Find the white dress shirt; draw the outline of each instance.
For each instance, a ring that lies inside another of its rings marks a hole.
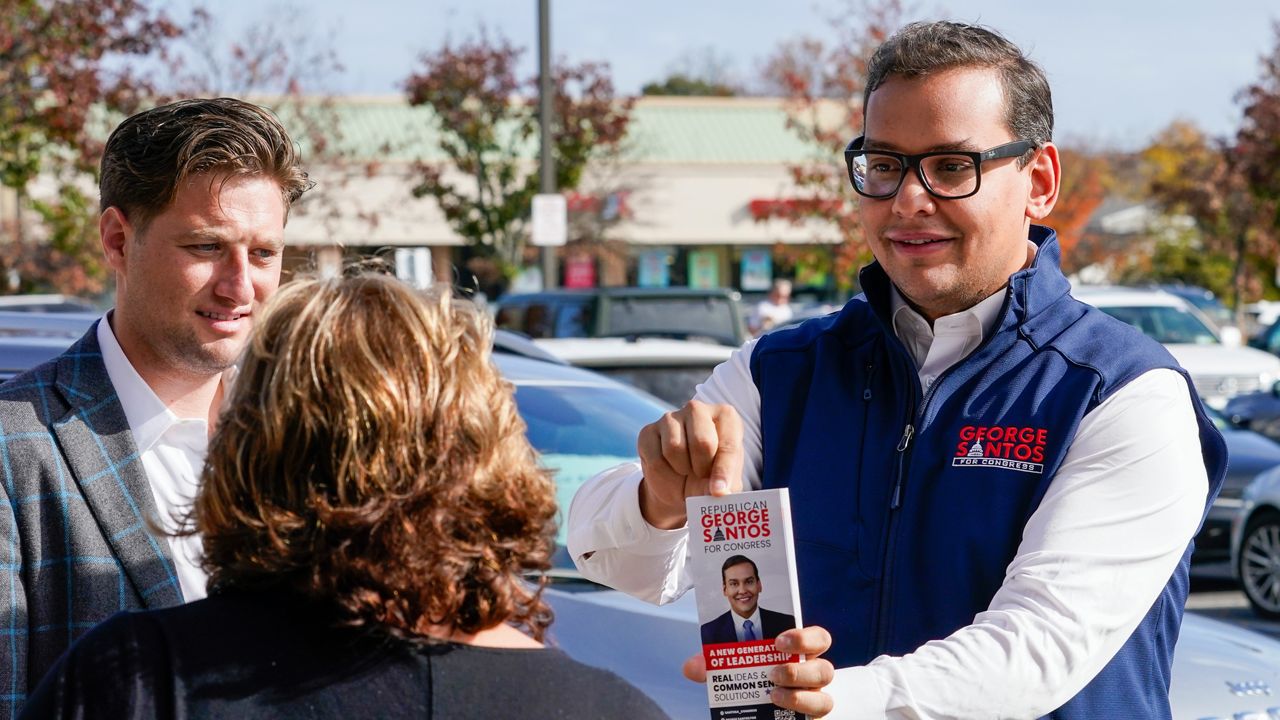
[[[208,418],[180,418],[167,407],[134,368],[122,350],[108,322],[107,315],[98,324],[97,334],[107,372],[117,394],[135,441],[158,511],[158,521],[167,538],[174,559],[179,582],[185,600],[189,602],[206,597],[207,575],[200,566],[201,542],[198,536],[173,537],[194,499],[208,446]]]
[[[1183,378],[1173,370],[1156,369],[1139,376],[1085,416],[1057,474],[1024,529],[1018,550],[989,606],[970,625],[901,657],[881,656],[864,666],[838,669],[826,691],[834,698],[833,719],[1039,717],[1072,698],[1105,666],[1137,627],[1167,582],[1199,525],[1208,489],[1191,395]],[[568,515],[568,549],[585,576],[655,603],[669,602],[689,589],[687,528],[660,531],[644,521],[638,505],[639,464],[629,462],[598,475],[577,491]],[[970,309],[929,324],[897,297],[893,309],[893,327],[916,360],[925,386],[974,349],[998,321],[1005,290]],[[761,467],[760,399],[748,366],[756,341],[749,341],[696,389],[696,400],[734,405],[742,417],[744,429],[744,488],[759,488]]]
[[[951,315],[938,318],[932,325],[907,304],[895,287],[891,287],[891,315],[895,333],[906,347],[916,364],[923,390],[927,392],[933,383],[944,371],[977,348],[984,336],[992,330],[998,320],[1005,293],[999,292],[970,309]]]

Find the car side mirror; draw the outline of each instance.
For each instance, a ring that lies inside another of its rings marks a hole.
[[[1226,325],[1221,328],[1220,333],[1221,342],[1226,347],[1232,348],[1241,347],[1243,344],[1243,335],[1239,328],[1232,325]]]

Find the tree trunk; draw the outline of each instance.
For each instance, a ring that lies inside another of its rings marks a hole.
[[[14,219],[14,231],[13,241],[20,246],[25,241],[24,224],[22,209],[24,201],[24,194],[21,188],[15,188]]]
[[[1249,335],[1244,322],[1245,317],[1243,293],[1244,287],[1245,244],[1246,234],[1245,228],[1239,228],[1236,235],[1235,250],[1236,257],[1233,273],[1233,289],[1234,301],[1233,308],[1236,325],[1247,338]]]

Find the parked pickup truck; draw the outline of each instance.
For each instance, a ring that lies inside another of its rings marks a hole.
[[[748,337],[742,315],[739,292],[727,289],[607,287],[583,290],[567,289],[502,296],[494,304],[497,328],[521,332],[533,338],[635,337],[661,337],[708,341],[739,347]]]

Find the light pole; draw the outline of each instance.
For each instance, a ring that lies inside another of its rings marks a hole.
[[[539,113],[540,135],[540,193],[551,194],[556,192],[553,151],[553,144],[551,132],[553,87],[551,73],[551,63],[549,9],[549,0],[538,0],[539,36]],[[558,286],[555,248],[551,246],[543,246],[541,251],[543,287],[549,289]]]

